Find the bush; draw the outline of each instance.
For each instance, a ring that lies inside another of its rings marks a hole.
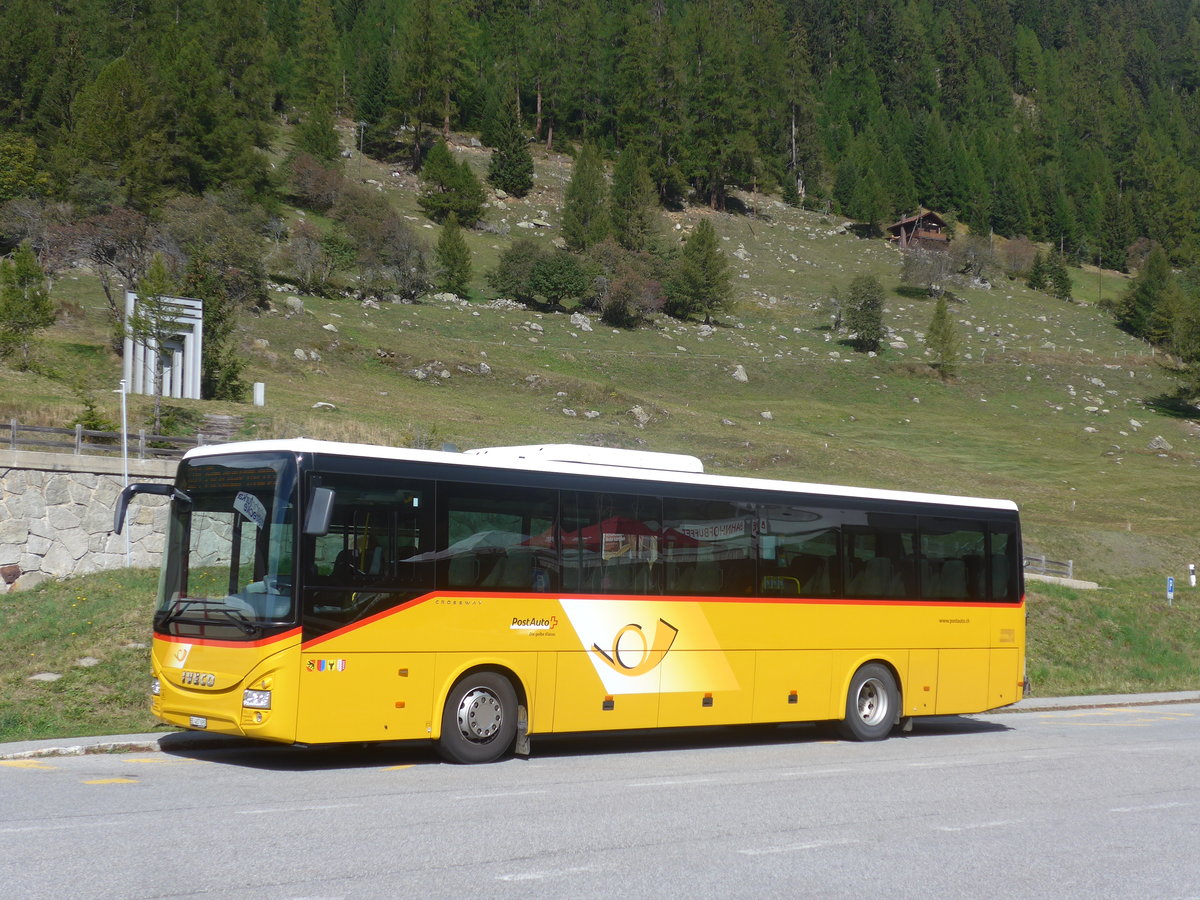
[[[515,241],[501,253],[497,266],[486,274],[486,279],[490,288],[500,296],[525,302],[533,301],[534,293],[531,286],[531,276],[535,263],[548,253],[532,238],[523,238]]]
[[[332,208],[348,184],[342,174],[335,167],[326,165],[309,153],[300,152],[291,160],[288,182],[293,199],[301,206],[316,211],[323,212]]]

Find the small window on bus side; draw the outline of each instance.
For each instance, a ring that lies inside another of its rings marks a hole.
[[[788,596],[822,598],[841,596],[840,515],[828,510],[779,505],[765,505],[758,508],[759,560],[758,575],[762,596]]]
[[[707,596],[720,595],[737,596],[755,593],[754,512],[751,507],[723,501],[707,501],[666,498],[663,507],[662,556],[665,592],[669,594]]]
[[[991,600],[995,602],[1018,602],[1020,598],[1019,579],[1020,574],[1017,536],[1015,526],[1002,523],[993,523],[990,528],[988,561],[989,570],[987,579]]]
[[[659,497],[587,492],[563,492],[562,549],[563,585],[566,590],[599,594],[656,594],[660,592],[661,570],[660,550],[662,503]]]
[[[558,583],[557,536],[558,497],[556,491],[524,487],[443,482],[439,486],[439,507],[445,523],[438,546],[439,583],[447,587],[503,591],[542,592],[555,589]]]
[[[986,599],[987,560],[985,524],[978,522],[924,517],[921,521],[921,556],[920,575],[922,596],[927,599],[968,600],[978,601]]]

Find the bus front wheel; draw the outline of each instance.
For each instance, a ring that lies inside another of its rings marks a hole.
[[[447,698],[442,717],[441,737],[438,742],[439,753],[448,761],[465,764],[493,762],[505,754],[514,742],[517,726],[517,697],[511,682],[501,674],[489,670],[467,674],[455,684]]]
[[[860,741],[873,741],[887,738],[899,714],[899,693],[895,679],[887,667],[877,663],[870,663],[859,668],[852,679],[846,701],[845,717],[839,724],[839,730],[844,739]]]

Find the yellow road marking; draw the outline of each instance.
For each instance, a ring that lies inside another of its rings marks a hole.
[[[0,766],[5,766],[15,768],[50,770],[56,769],[55,766],[32,760],[0,760]]]
[[[415,764],[407,764],[403,765],[399,765],[385,768],[385,771],[397,771],[405,769],[412,768]]]
[[[108,779],[104,779],[86,780],[81,783],[89,785],[120,784],[134,784],[138,783],[136,779],[122,778],[112,778]]]

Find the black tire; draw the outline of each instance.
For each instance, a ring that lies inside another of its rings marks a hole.
[[[469,764],[492,762],[504,756],[511,748],[515,740],[517,725],[517,697],[511,682],[500,673],[489,671],[479,671],[462,677],[450,691],[443,710],[441,734],[437,749],[444,759],[454,763]]]
[[[876,662],[861,666],[853,676],[846,700],[845,717],[838,725],[839,732],[846,740],[865,741],[877,741],[887,737],[900,716],[900,698],[895,679],[887,667]]]

